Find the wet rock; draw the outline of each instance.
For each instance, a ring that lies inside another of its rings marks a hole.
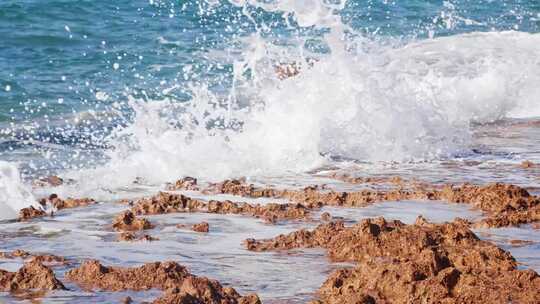
[[[138,241],[148,241],[148,242],[160,240],[159,239],[146,234],[139,235],[139,234],[132,232],[122,232],[118,237],[118,241],[125,241],[129,242]]]
[[[32,186],[39,187],[56,187],[61,185],[64,184],[64,180],[61,178],[57,176],[52,175],[52,176],[45,177],[34,181]]]
[[[95,260],[89,260],[82,263],[79,268],[73,269],[66,273],[66,278],[81,285],[86,287],[112,291],[131,290],[147,290],[152,288],[161,289],[173,288],[182,282],[189,274],[186,268],[174,262],[159,262],[146,264],[140,267],[133,268],[113,267],[105,267]]]
[[[206,204],[205,202],[198,200],[179,194],[173,194],[164,192],[160,192],[155,196],[137,201],[131,209],[136,215],[153,214],[161,214],[183,212],[195,212],[201,210]]]
[[[0,269],[0,291],[7,292],[17,292],[33,290],[48,290],[65,289],[64,285],[58,280],[56,278],[52,270],[35,259],[24,264],[25,265],[16,272],[8,272]]]
[[[264,205],[256,204],[250,204],[242,202],[222,201],[218,201],[214,200],[207,202],[190,198],[183,195],[160,192],[159,194],[153,197],[137,201],[131,209],[136,215],[147,214],[157,214],[195,212],[202,212],[224,214],[238,214],[250,216],[263,219],[268,222],[273,223],[279,220],[288,219],[300,219],[309,217],[309,209],[301,204],[285,204],[269,203]]]
[[[171,184],[167,185],[167,189],[170,190],[183,190],[194,191],[198,191],[199,189],[197,182],[197,179],[192,177],[185,177],[179,180],[178,180],[173,184]]]
[[[460,203],[468,203],[479,209],[489,212],[498,213],[512,211],[527,210],[540,204],[540,200],[536,197],[529,194],[527,190],[517,186],[508,184],[495,183],[485,186],[480,186],[465,184],[459,187],[447,186],[440,192],[440,198],[453,202]]]
[[[528,160],[526,160],[524,161],[520,164],[520,167],[524,169],[528,169],[533,168],[537,166],[538,165]]]
[[[295,63],[289,63],[287,64],[280,64],[275,66],[275,72],[278,78],[278,79],[282,80],[293,77],[299,74],[301,70],[301,66],[299,64]]]
[[[121,303],[124,304],[132,304],[133,302],[132,298],[128,296],[124,298]]]
[[[324,221],[331,221],[332,219],[332,217],[330,213],[326,212],[325,212],[321,214],[321,220]]]
[[[37,209],[32,206],[19,210],[18,221],[27,221],[31,219],[46,216],[47,214],[46,212],[40,209]]]
[[[232,288],[224,287],[217,281],[202,277],[198,277],[189,273],[186,268],[174,262],[156,262],[133,268],[113,267],[106,267],[94,260],[90,260],[83,263],[79,268],[71,270],[66,274],[66,278],[88,288],[113,291],[130,290],[140,290],[159,289],[165,291],[164,296],[152,302],[161,304],[170,303],[205,303],[228,304],[259,304],[258,297],[254,295],[242,297]]]
[[[0,258],[9,259],[21,258],[26,261],[31,261],[38,262],[45,265],[50,266],[55,266],[68,264],[68,262],[64,257],[48,254],[32,253],[22,250],[18,249],[11,252],[0,252]]]
[[[320,225],[313,231],[302,230],[267,240],[247,240],[245,244],[249,250],[260,251],[308,247],[322,247],[327,249],[329,258],[334,261],[358,262],[358,266],[353,269],[338,270],[332,274],[320,289],[321,301],[325,303],[359,303],[375,301],[377,303],[515,303],[536,303],[540,298],[540,277],[533,271],[517,270],[517,263],[509,253],[488,242],[480,240],[467,226],[459,222],[440,224],[431,224],[421,217],[411,226],[398,221],[387,221],[382,218],[364,220],[351,227],[346,227],[341,223],[331,223]]]
[[[19,211],[18,221],[26,221],[34,218],[43,217],[47,215],[47,210],[50,211],[50,215],[52,216],[55,210],[60,210],[64,209],[90,205],[97,203],[93,199],[87,198],[78,199],[70,198],[64,200],[60,198],[56,194],[52,194],[47,198],[43,198],[38,201],[40,207],[39,209],[32,206],[24,208]]]
[[[481,220],[477,223],[476,222],[474,226],[478,228],[497,228],[511,226],[519,226],[523,224],[533,223],[540,221],[540,204],[529,210],[519,211],[507,211],[503,212],[493,215],[491,215],[486,218]]]
[[[68,198],[64,200],[61,199],[57,197],[53,199],[49,199],[55,208],[59,210],[71,208],[73,208],[91,205],[98,203],[95,200],[88,198],[74,199],[76,198]]]
[[[118,231],[137,231],[149,229],[153,229],[153,226],[147,219],[143,218],[137,218],[133,212],[128,210],[122,213],[114,218],[112,228]]]
[[[535,241],[525,240],[513,239],[508,242],[514,247],[518,247],[527,246],[535,243],[533,242]]]
[[[228,214],[241,214],[263,219],[267,222],[274,223],[279,220],[290,219],[304,219],[309,217],[310,209],[300,204],[285,204],[269,203],[264,205],[256,204],[240,203],[228,201],[217,201],[213,200],[207,203],[207,212],[211,213]]]
[[[202,222],[197,224],[192,225],[192,227],[191,229],[196,232],[207,233],[209,232],[209,224],[206,222]]]
[[[327,177],[348,183],[355,184],[377,184],[388,183],[392,184],[403,185],[405,181],[401,177],[397,176],[383,177],[354,177],[348,174],[343,174],[333,173]]]

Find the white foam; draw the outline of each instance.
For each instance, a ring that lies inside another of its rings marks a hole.
[[[16,218],[19,210],[23,208],[27,207],[36,203],[35,199],[27,186],[22,182],[19,171],[15,163],[0,161],[0,220],[11,219]]]
[[[430,160],[448,157],[468,151],[471,140],[471,123],[484,123],[540,108],[540,34],[512,32],[471,33],[398,44],[369,40],[360,34],[344,35],[351,30],[333,14],[342,6],[320,4],[321,12],[313,13],[299,9],[299,1],[274,1],[264,5],[256,1],[234,1],[238,5],[249,4],[295,16],[300,25],[314,25],[330,29],[321,39],[331,51],[326,54],[309,54],[304,47],[305,40],[296,36],[296,46],[275,46],[257,33],[242,39],[241,57],[235,51],[233,87],[226,96],[214,94],[202,84],[192,88],[192,100],[180,104],[168,99],[148,102],[133,99],[129,102],[136,114],[133,123],[117,132],[112,138],[111,160],[107,166],[82,174],[88,176],[86,183],[110,187],[125,185],[140,176],[155,184],[170,181],[186,174],[216,180],[231,176],[255,176],[305,172],[328,163],[330,158],[345,158],[366,161],[393,161]],[[280,81],[275,72],[275,63],[296,62],[301,69],[300,75]],[[313,57],[317,60],[311,67],[307,59]],[[236,122],[237,129],[229,128]]]

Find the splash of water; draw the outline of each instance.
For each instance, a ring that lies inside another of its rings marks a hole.
[[[17,167],[14,163],[0,161],[0,220],[11,219],[16,217],[20,209],[36,204],[36,201],[29,188],[25,185],[21,179],[19,171]]]
[[[192,87],[192,99],[180,104],[170,99],[146,102],[131,98],[130,104],[135,113],[133,122],[112,135],[111,144],[116,148],[109,153],[110,161],[106,167],[75,174],[74,179],[86,179],[80,175],[92,176],[90,184],[117,186],[126,185],[140,176],[153,183],[169,181],[184,175],[192,175],[215,180],[231,176],[264,175],[305,172],[338,159],[350,159],[362,161],[409,161],[438,159],[468,152],[471,136],[471,124],[496,121],[524,108],[538,108],[540,92],[540,35],[518,32],[473,33],[396,44],[367,38],[348,27],[336,14],[345,4],[327,4],[323,1],[307,1],[318,9],[306,10],[311,6],[301,1],[276,1],[264,4],[257,1],[233,1],[240,6],[252,5],[269,11],[281,11],[286,17],[293,16],[300,27],[310,26],[326,29],[320,38],[329,51],[319,53],[307,51],[308,38],[297,36],[286,46],[274,44],[258,31],[241,39],[241,55],[233,59],[234,72],[232,86],[226,95],[220,95],[200,85]],[[283,80],[276,74],[276,67],[284,62],[298,74]]]

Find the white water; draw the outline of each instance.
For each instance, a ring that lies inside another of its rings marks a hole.
[[[23,184],[17,166],[13,163],[0,161],[0,220],[11,219],[16,217],[20,209],[27,207],[36,203],[35,199],[27,186]]]
[[[256,35],[247,40],[243,59],[234,65],[238,68],[236,85],[230,96],[219,97],[202,88],[193,89],[193,100],[181,105],[168,100],[150,102],[130,101],[136,113],[134,122],[117,133],[113,143],[117,148],[110,154],[111,160],[106,167],[82,174],[90,176],[90,184],[113,186],[127,185],[140,176],[152,183],[162,183],[186,174],[216,180],[232,176],[274,175],[304,172],[330,163],[328,156],[367,161],[390,161],[433,160],[470,152],[471,123],[491,122],[510,116],[540,116],[540,35],[516,32],[474,33],[413,42],[400,46],[387,46],[361,38],[343,41],[340,29],[335,29],[325,37],[333,52],[318,57],[312,68],[307,65],[297,49],[285,49],[272,46]],[[304,67],[298,76],[280,81],[273,70],[278,50],[289,55],[289,62],[297,62]],[[223,125],[230,121],[242,121],[242,131],[218,128],[207,128],[207,124],[221,118]],[[240,76],[248,69],[256,76],[248,79]],[[85,178],[77,173],[73,177],[78,179]]]

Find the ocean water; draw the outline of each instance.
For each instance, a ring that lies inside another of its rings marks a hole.
[[[252,218],[201,215],[172,215],[152,217],[158,224],[159,243],[114,243],[114,233],[106,226],[123,207],[112,203],[117,199],[150,195],[182,176],[194,176],[208,182],[233,177],[247,177],[250,182],[288,187],[325,183],[337,189],[349,190],[355,187],[323,177],[331,171],[366,176],[396,175],[437,183],[488,183],[498,181],[521,185],[538,195],[540,187],[540,169],[522,169],[517,165],[526,159],[540,164],[540,0],[365,1],[355,0],[263,0],[133,1],[4,0],[0,2],[0,220],[14,219],[18,210],[53,191],[61,196],[92,197],[103,203],[96,207],[72,210],[43,222],[27,223],[1,222],[4,250],[21,248],[54,253],[76,259],[95,257],[108,264],[131,265],[170,258],[187,265],[195,273],[223,280],[243,292],[257,291],[267,303],[305,303],[336,265],[322,261],[323,251],[310,251],[287,254],[253,254],[241,248],[240,241],[248,237],[269,237],[303,227],[312,228],[312,223],[288,223],[272,227]],[[479,212],[442,203],[428,206],[419,202],[377,204],[365,209],[330,210],[352,222],[368,216],[385,216],[411,222],[418,213],[438,222],[458,217],[478,218]],[[540,270],[538,239],[531,227],[479,230],[480,235],[510,250],[524,266]],[[71,291],[50,294],[44,302],[115,302],[126,294],[87,293],[70,284]],[[209,220],[214,231],[206,237],[174,230],[174,222]],[[32,180],[54,173],[72,182],[53,189],[32,187]],[[518,248],[507,245],[511,238],[534,239],[535,243]],[[129,293],[137,300],[150,300],[157,296],[151,293]],[[0,268],[19,267],[11,262],[0,261]],[[0,294],[0,301],[11,302],[17,299]],[[279,74],[288,69],[290,78]]]

